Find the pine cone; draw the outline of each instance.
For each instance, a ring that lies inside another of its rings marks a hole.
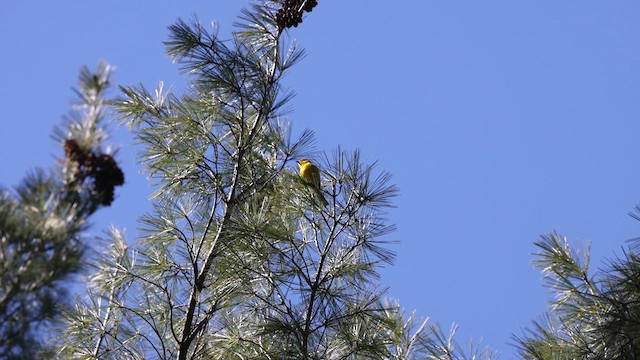
[[[64,143],[64,148],[65,156],[70,159],[73,159],[74,155],[79,151],[79,147],[76,141],[72,139],[66,139]]]
[[[109,183],[118,186],[124,184],[124,175],[111,155],[104,154],[97,158],[96,164],[97,162],[98,173],[102,174],[108,178]]]
[[[65,155],[69,160],[77,162],[79,165],[83,165],[85,163],[87,155],[91,153],[87,151],[82,149],[81,149],[77,142],[73,139],[66,139],[64,143],[64,149]]]
[[[114,187],[119,186],[124,184],[124,174],[117,164],[113,157],[107,154],[97,155],[93,151],[81,149],[77,142],[72,139],[66,139],[64,145],[64,151],[67,158],[72,161],[77,162],[78,166],[75,170],[82,180],[88,177],[94,178],[92,194],[100,204],[108,206],[113,202],[114,196]]]
[[[317,0],[307,0],[303,8],[303,10],[307,12],[311,12],[315,6],[317,6],[318,3]]]
[[[285,0],[275,17],[277,25],[281,29],[296,27],[303,21],[302,16],[304,11],[311,12],[313,8],[317,5],[317,0]]]
[[[101,204],[108,206],[113,202],[114,196],[114,187],[124,184],[124,174],[111,155],[104,154],[96,158],[95,165],[95,179],[94,183],[95,187],[94,189]]]

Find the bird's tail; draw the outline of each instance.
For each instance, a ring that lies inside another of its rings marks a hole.
[[[323,192],[319,189],[315,189],[316,191],[317,197],[323,206],[325,207],[329,205],[328,201],[326,199],[322,193]]]

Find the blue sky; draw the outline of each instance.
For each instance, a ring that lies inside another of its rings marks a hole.
[[[402,193],[389,215],[399,230],[390,237],[400,241],[396,266],[383,269],[381,282],[390,287],[389,294],[408,307],[448,328],[453,321],[460,325],[459,342],[465,345],[471,337],[502,352],[504,360],[514,356],[509,337],[545,311],[547,295],[538,272],[531,268],[533,243],[539,235],[555,230],[580,243],[591,240],[594,270],[623,247],[626,240],[640,235],[640,224],[626,215],[640,199],[637,137],[640,132],[640,3],[634,1],[412,0],[393,2],[323,0],[291,35],[309,54],[286,78],[286,84],[297,93],[290,116],[296,132],[308,127],[317,133],[317,150],[330,152],[338,145],[348,149],[360,148],[365,159],[392,173]],[[38,1],[4,0],[0,4],[0,63],[2,126],[0,133],[0,185],[14,186],[26,171],[36,166],[49,166],[61,152],[50,138],[52,128],[69,110],[79,67],[105,60],[117,67],[115,82],[124,85],[141,83],[152,89],[160,79],[179,88],[184,80],[162,51],[167,29],[178,17],[189,18],[195,13],[202,23],[219,22],[221,35],[229,34],[232,22],[245,1]],[[135,150],[125,128],[115,129],[112,142],[122,147],[118,156],[126,172],[126,185],[118,190],[115,205],[96,214],[94,232],[113,224],[127,228],[130,236],[135,235],[136,218],[147,209],[150,190],[135,164]]]

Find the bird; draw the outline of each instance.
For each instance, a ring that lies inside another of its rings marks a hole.
[[[320,172],[319,168],[315,165],[308,159],[302,159],[297,161],[299,168],[299,176],[303,179],[305,183],[312,187],[315,192],[317,193],[318,197],[324,206],[328,205],[327,201],[323,195],[321,190],[320,177]]]

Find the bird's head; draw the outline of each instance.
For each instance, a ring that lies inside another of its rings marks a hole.
[[[300,159],[302,160],[298,160],[297,162],[299,166],[303,166],[307,164],[310,164],[311,162],[310,160],[306,159]]]

